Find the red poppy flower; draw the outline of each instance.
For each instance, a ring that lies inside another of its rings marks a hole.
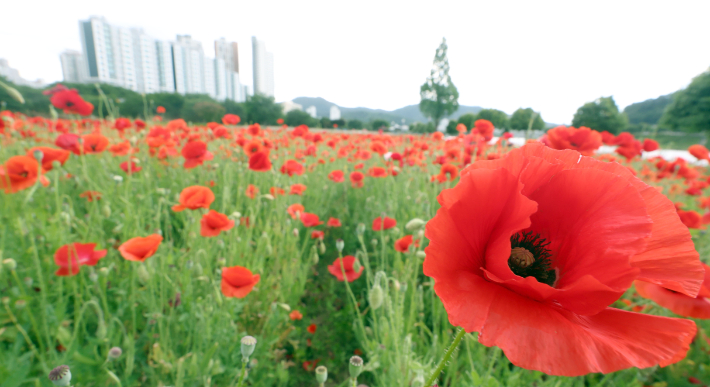
[[[697,297],[690,297],[681,293],[676,292],[669,290],[657,285],[641,281],[635,281],[634,284],[639,295],[642,297],[653,300],[661,306],[670,310],[674,313],[686,317],[704,319],[710,319],[710,266],[703,264],[705,271],[704,281]]]
[[[303,369],[309,372],[313,372],[315,369],[319,361],[319,359],[315,359],[317,360],[307,361],[305,361],[302,363]]]
[[[42,94],[51,96],[58,92],[63,91],[69,90],[67,87],[61,84],[56,84],[55,86],[50,89],[46,90],[43,91]]]
[[[116,144],[112,145],[109,147],[109,151],[115,156],[121,156],[128,155],[131,150],[132,149],[129,141],[123,141],[123,142]]]
[[[368,171],[368,175],[372,177],[382,178],[387,176],[387,172],[385,168],[379,167],[371,167]]]
[[[53,169],[53,162],[56,161],[60,163],[60,165],[64,165],[70,156],[71,152],[61,149],[57,149],[48,147],[38,146],[29,149],[26,154],[29,157],[34,157],[34,151],[41,151],[43,155],[41,162],[42,162],[42,167],[45,171],[49,171]]]
[[[350,173],[350,178],[351,184],[353,188],[359,188],[363,187],[364,183],[364,174],[361,172],[357,171]]]
[[[307,187],[303,184],[295,184],[290,187],[290,190],[289,194],[292,195],[301,195],[306,191]]]
[[[705,227],[702,220],[702,216],[697,212],[692,210],[688,211],[678,209],[677,212],[679,217],[683,224],[689,228],[696,229],[705,229]]]
[[[238,125],[241,120],[239,116],[234,114],[225,114],[222,119],[223,124],[226,125]]]
[[[355,271],[353,267],[356,260],[355,256],[344,256],[346,257],[336,259],[333,264],[328,266],[328,271],[338,279],[338,281],[342,281],[346,278],[348,282],[352,282],[360,277],[365,267],[360,266],[359,270]],[[345,272],[345,278],[343,275],[343,267]]]
[[[476,162],[464,170],[456,187],[443,191],[438,198],[441,207],[425,229],[430,243],[426,250],[424,273],[435,280],[435,291],[442,301],[452,324],[471,332],[482,332],[479,341],[485,346],[499,346],[514,365],[555,375],[575,376],[593,372],[607,373],[626,368],[670,364],[683,359],[697,330],[692,321],[645,315],[609,308],[638,278],[695,297],[705,276],[687,228],[682,225],[671,202],[656,190],[632,175],[627,168],[615,163],[605,163],[572,151],[555,151],[538,143],[526,145],[497,160]]]
[[[268,151],[261,151],[251,155],[249,158],[249,169],[260,172],[263,172],[271,170],[272,166],[271,162],[269,158],[269,154]]]
[[[659,143],[652,139],[648,139],[648,138],[643,140],[643,150],[646,152],[650,152],[659,149]]]
[[[569,149],[579,151],[582,155],[591,156],[602,144],[602,137],[600,133],[594,130],[584,127],[577,128],[571,127],[559,126],[547,131],[547,141],[549,146],[554,149],[561,150]]]
[[[172,207],[172,211],[179,212],[188,209],[208,208],[215,199],[213,192],[207,187],[196,185],[194,186],[187,187],[182,190],[179,198],[180,204]]]
[[[212,160],[214,156],[212,153],[207,150],[207,145],[202,141],[193,141],[188,143],[182,148],[181,153],[185,160],[183,165],[185,169],[189,169],[194,168],[200,165],[205,161]]]
[[[294,160],[291,160],[291,159],[286,161],[280,170],[282,174],[288,174],[289,176],[298,175],[302,175],[304,171],[304,169],[303,165]]]
[[[208,213],[204,214],[201,220],[201,227],[200,234],[204,237],[213,237],[219,235],[221,231],[227,231],[233,228],[235,224],[235,221],[231,220],[225,215],[211,209]]]
[[[158,106],[156,109],[156,113],[160,114],[164,114],[166,111],[165,107],[161,106]]]
[[[45,186],[49,185],[49,180],[41,174],[39,163],[32,157],[22,155],[10,157],[4,165],[0,165],[0,189],[2,189],[7,193],[14,193],[33,186],[36,182],[39,174],[40,183]]]
[[[87,102],[79,95],[77,90],[73,89],[69,90],[64,90],[56,92],[51,96],[50,101],[55,108],[63,110],[65,114],[71,114],[90,115],[93,110],[93,106],[91,103]]]
[[[489,141],[493,138],[494,126],[490,121],[483,119],[479,119],[474,122],[475,131],[479,134],[484,137],[485,141]]]
[[[300,215],[300,219],[305,227],[314,227],[324,223],[319,219],[318,215],[316,215],[311,213],[301,212]]]
[[[222,294],[226,297],[244,298],[251,292],[253,288],[260,280],[260,274],[254,274],[247,268],[239,266],[234,266],[232,267],[227,267],[222,270],[222,275],[221,288]]]
[[[307,327],[307,331],[312,334],[316,334],[315,333],[317,330],[317,325],[315,324],[311,324]]]
[[[102,196],[101,192],[95,191],[85,191],[79,195],[79,197],[84,198],[86,198],[88,202],[91,202],[95,200],[100,200]]]
[[[297,310],[293,310],[290,314],[289,312],[289,318],[292,320],[301,320],[303,317],[302,313]]]
[[[464,133],[466,133],[468,129],[467,128],[465,124],[461,123],[458,123],[456,127],[456,131],[461,134]]]
[[[141,167],[132,161],[125,161],[120,164],[120,167],[125,173],[130,174],[138,172],[142,170],[142,167]]]
[[[616,152],[617,153],[623,156],[628,160],[632,160],[634,157],[641,156],[643,150],[643,146],[641,142],[637,140],[633,140],[617,147]]]
[[[114,128],[121,132],[126,129],[131,127],[131,122],[128,118],[120,117],[114,122]]]
[[[405,253],[409,251],[409,249],[410,245],[414,242],[415,246],[416,246],[420,245],[418,241],[413,241],[413,236],[411,235],[406,235],[396,241],[394,246],[396,251]]]
[[[324,232],[320,230],[315,230],[311,232],[311,239],[319,239],[323,240],[324,238]]]
[[[327,222],[326,225],[329,227],[341,227],[342,225],[341,221],[339,219],[331,217]]]
[[[281,188],[275,187],[271,187],[270,190],[270,194],[275,197],[282,195],[285,195],[285,190]]]
[[[695,157],[700,160],[709,160],[710,162],[710,152],[705,146],[698,144],[694,144],[696,145],[692,145],[688,148],[688,152]]]
[[[440,182],[441,180],[445,181],[447,180],[452,181],[456,179],[458,177],[459,171],[458,167],[454,165],[448,163],[444,163],[441,167],[439,175],[440,179],[439,178]]]
[[[385,230],[393,228],[396,226],[396,220],[392,218],[386,217],[385,216],[384,220],[380,217],[378,217],[373,220],[372,227],[373,231],[379,231],[383,229]]]
[[[61,148],[72,152],[78,155],[81,154],[81,146],[79,142],[80,136],[70,133],[66,133],[59,135],[55,141],[55,145]]]
[[[254,199],[259,193],[259,189],[255,186],[253,184],[249,184],[245,192],[245,195],[251,199]]]
[[[280,125],[284,123],[284,119],[282,118],[278,118],[276,122]]]
[[[616,136],[613,134],[607,131],[603,131],[601,132],[602,140],[603,144],[608,145],[615,145],[616,143]]]
[[[138,261],[142,262],[146,259],[154,255],[163,239],[161,235],[157,234],[153,234],[146,237],[136,237],[132,238],[120,245],[118,250],[123,258],[130,261]]]
[[[83,154],[91,154],[100,153],[104,151],[109,145],[109,140],[104,136],[97,133],[93,133],[82,136],[83,144]]]
[[[335,170],[331,172],[330,172],[328,176],[329,179],[334,182],[339,183],[340,183],[344,181],[344,173],[340,170]]]
[[[305,213],[305,209],[303,205],[298,203],[297,203],[290,205],[287,209],[287,211],[292,218],[295,219],[299,218],[301,213]]]
[[[102,257],[106,256],[107,250],[95,250],[96,243],[80,244],[82,243],[73,243],[62,246],[55,252],[54,257],[55,264],[60,267],[54,274],[58,276],[72,276],[78,274],[81,266],[85,265],[90,266],[95,266]]]

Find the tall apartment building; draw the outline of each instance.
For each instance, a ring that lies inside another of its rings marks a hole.
[[[261,94],[267,96],[274,96],[274,65],[273,54],[267,51],[265,43],[263,41],[259,41],[256,37],[252,37],[253,76],[254,92],[256,94]]]
[[[239,65],[238,44],[235,42],[229,42],[222,37],[220,40],[215,41],[215,50],[216,64],[219,69],[217,71],[221,73],[223,66],[225,71],[224,78],[226,81],[226,98],[241,102],[246,100],[246,93],[240,81],[239,72]]]
[[[74,50],[65,50],[60,55],[60,60],[62,68],[63,78],[64,82],[73,83],[78,83],[83,82],[86,77],[85,62],[82,53]]]

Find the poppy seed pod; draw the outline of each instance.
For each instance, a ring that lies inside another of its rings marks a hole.
[[[96,283],[98,280],[98,274],[95,272],[93,271],[89,273],[89,278],[92,282]]]
[[[25,308],[27,304],[28,303],[24,300],[17,300],[15,303],[15,308],[20,310]]]
[[[409,231],[413,232],[421,230],[426,224],[426,222],[421,219],[417,218],[413,218],[415,219],[410,220],[404,228],[406,228],[408,232]]]
[[[33,151],[33,157],[40,163],[41,163],[44,157],[44,153],[41,150],[37,149]]]
[[[375,310],[382,306],[384,298],[384,292],[379,284],[375,284],[371,289],[368,295],[368,299],[371,309]]]
[[[105,277],[108,276],[109,272],[109,269],[107,267],[103,267],[99,269],[99,273],[103,276]]]
[[[353,356],[350,358],[349,365],[349,371],[351,378],[356,379],[362,371],[364,363],[363,359],[361,357],[357,356]]]
[[[49,373],[48,377],[52,382],[55,386],[70,386],[71,376],[72,376],[69,367],[65,365],[62,365],[55,368]]]
[[[241,352],[244,359],[247,360],[253,353],[254,352],[257,341],[254,337],[250,336],[244,336],[241,340]]]
[[[344,241],[340,239],[339,238],[336,242],[336,248],[339,253],[341,253],[343,251],[344,247]]]
[[[358,236],[362,236],[364,233],[366,229],[366,226],[362,223],[361,223],[357,225],[356,232]]]
[[[8,258],[3,260],[3,265],[8,269],[12,271],[16,269],[17,268],[17,264],[15,260],[11,258]]]
[[[25,286],[29,288],[32,287],[33,283],[33,279],[30,277],[26,277],[23,280],[23,284],[24,282]]]
[[[422,259],[426,258],[426,254],[425,251],[417,251],[415,255],[416,255],[417,258]]]
[[[361,271],[362,266],[359,261],[358,259],[355,259],[352,266],[353,270],[353,271],[357,273]]]
[[[318,366],[315,370],[316,378],[317,382],[321,384],[323,384],[327,381],[328,375],[327,368],[324,366]]]

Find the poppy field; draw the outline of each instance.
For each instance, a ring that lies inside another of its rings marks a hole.
[[[161,107],[147,120],[113,117],[87,118],[93,107],[70,90],[53,90],[52,103],[66,114],[61,118],[29,117],[7,111],[0,112],[0,223],[0,380],[3,386],[49,385],[70,379],[74,386],[527,386],[708,386],[710,295],[710,239],[704,230],[710,222],[709,152],[702,144],[689,147],[696,161],[642,157],[659,148],[655,141],[582,128],[558,127],[518,148],[512,145],[509,133],[496,135],[492,123],[479,119],[473,128],[459,127],[459,136],[347,132],[240,123],[240,117],[228,114],[219,122],[189,124],[182,120],[163,120]],[[602,145],[615,147],[615,153],[598,154]]]

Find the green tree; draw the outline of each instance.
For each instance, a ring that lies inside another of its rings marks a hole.
[[[347,123],[347,127],[350,129],[362,129],[364,128],[364,124],[362,121],[355,119],[351,120],[350,119]]]
[[[456,130],[457,124],[458,126],[458,121],[454,120],[450,120],[447,125],[445,129],[445,133],[452,135],[458,135],[458,131]]]
[[[226,99],[228,100],[223,101],[222,104],[225,108],[227,114],[233,114],[237,115],[242,119],[246,118],[246,109],[243,103],[239,103],[235,101]]]
[[[185,103],[185,97],[176,93],[155,93],[146,95],[146,99],[148,100],[149,108],[149,113],[155,114],[158,106],[163,106],[167,112],[162,115],[167,119],[175,119],[184,117],[182,110]],[[141,106],[139,111],[142,112],[142,106]],[[142,100],[139,102],[142,104]]]
[[[433,120],[437,128],[441,119],[455,112],[459,108],[458,100],[459,94],[449,75],[449,65],[447,55],[447,47],[445,37],[436,51],[432,69],[430,75],[420,89],[421,100],[419,106],[421,112],[425,116]]]
[[[477,119],[477,115],[472,113],[466,113],[459,117],[458,122],[464,124],[469,131],[472,127],[473,127],[475,122]]]
[[[495,109],[484,109],[479,111],[477,115],[477,119],[485,119],[489,121],[493,124],[495,128],[504,129],[508,129],[509,125],[509,120],[507,115],[505,112]]]
[[[284,120],[285,124],[289,126],[293,126],[306,125],[310,127],[314,127],[318,125],[319,121],[311,116],[307,113],[301,110],[290,110],[286,115]]]
[[[688,87],[676,93],[671,104],[667,107],[660,121],[660,126],[666,128],[673,130],[679,130],[691,132],[710,131],[710,69],[694,78]]]
[[[668,95],[664,95],[654,99],[650,99],[640,102],[632,104],[623,109],[623,113],[627,116],[629,124],[647,124],[654,125],[658,124],[667,106],[670,105],[673,100],[674,94],[670,94]]]
[[[516,129],[520,130],[527,129],[530,123],[531,118],[535,115],[532,125],[532,129],[536,129],[541,130],[545,128],[545,124],[539,113],[534,112],[532,108],[519,108],[514,112],[509,121],[509,129]]]
[[[319,123],[321,128],[327,129],[331,129],[332,128],[332,124],[329,118],[325,117],[324,117],[320,119]]]
[[[246,121],[250,123],[259,123],[263,125],[272,125],[276,124],[276,120],[281,117],[283,114],[281,105],[275,103],[274,97],[269,97],[258,94],[250,96],[245,103],[246,113]]]
[[[436,131],[436,127],[434,126],[432,122],[425,123],[415,122],[414,124],[410,125],[410,131],[414,133],[420,133],[424,134],[428,133],[432,133]]]
[[[575,114],[571,126],[578,127],[584,126],[599,131],[607,131],[611,133],[621,133],[628,125],[626,116],[620,113],[612,96],[608,97],[602,97],[592,102],[585,103],[583,106],[579,108]]]
[[[379,119],[374,119],[370,124],[370,129],[376,131],[381,129],[386,131],[389,127],[389,122],[385,120]]]
[[[192,103],[192,101],[187,103],[184,112],[184,120],[191,122],[197,122],[201,123],[208,122],[220,122],[226,111],[226,109],[221,105],[212,101],[203,101],[199,100]]]

